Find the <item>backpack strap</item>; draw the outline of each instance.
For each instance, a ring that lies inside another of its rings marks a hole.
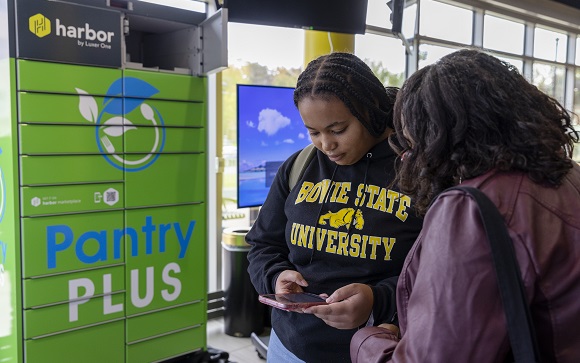
[[[293,188],[303,175],[306,168],[315,155],[317,150],[312,143],[302,149],[299,153],[292,166],[290,171],[288,184],[290,190]]]
[[[514,250],[513,243],[506,226],[504,219],[493,202],[482,192],[476,188],[464,186],[456,186],[446,190],[458,189],[464,191],[471,195],[477,203],[479,211],[490,246],[501,298],[507,323],[509,341],[515,362],[540,362],[540,356],[534,324],[527,300],[519,266]]]

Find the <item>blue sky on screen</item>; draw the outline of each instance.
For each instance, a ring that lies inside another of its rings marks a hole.
[[[238,85],[238,155],[239,169],[242,173],[246,169],[262,165],[267,161],[283,161],[296,151],[311,143],[299,113],[293,102],[293,88],[268,86]]]

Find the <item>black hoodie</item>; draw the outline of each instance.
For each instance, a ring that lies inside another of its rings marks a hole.
[[[422,226],[422,219],[416,216],[409,197],[387,187],[394,177],[393,167],[396,156],[385,140],[369,150],[363,158],[353,165],[341,166],[331,161],[320,150],[309,164],[302,178],[290,192],[288,184],[289,172],[298,152],[291,156],[280,167],[265,201],[254,224],[245,237],[251,248],[248,254],[250,279],[259,294],[274,293],[276,277],[285,269],[298,271],[309,284],[304,290],[315,294],[326,293],[330,295],[337,289],[351,283],[362,283],[370,285],[374,293],[373,316],[375,325],[393,320],[396,309],[395,286],[404,261]],[[322,362],[349,362],[349,342],[356,329],[342,330],[331,327],[313,315],[272,309],[272,326],[283,345],[301,359],[309,363]],[[330,192],[326,193],[330,184]]]

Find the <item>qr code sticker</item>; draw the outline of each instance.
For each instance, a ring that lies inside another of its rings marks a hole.
[[[105,195],[105,200],[108,202],[113,202],[117,201],[118,197],[117,192],[115,191],[107,191]]]

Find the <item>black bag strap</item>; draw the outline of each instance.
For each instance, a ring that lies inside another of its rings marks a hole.
[[[540,358],[535,331],[529,307],[526,300],[521,274],[514,250],[513,243],[509,235],[503,218],[491,200],[482,192],[476,188],[463,186],[456,186],[447,190],[462,190],[470,194],[478,204],[480,214],[491,248],[502,301],[507,321],[508,333],[515,362],[529,363],[534,362],[540,362]]]

